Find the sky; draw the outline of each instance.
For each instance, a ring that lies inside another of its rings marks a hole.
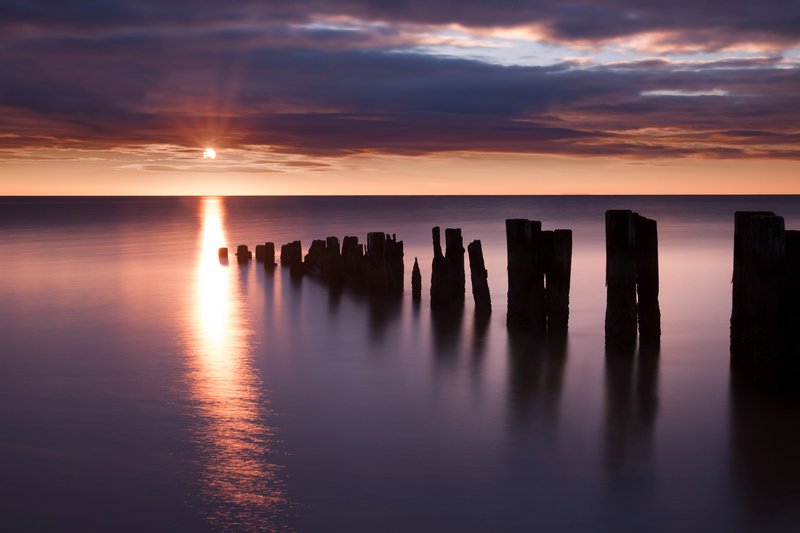
[[[391,0],[191,0],[0,0],[0,195],[339,194],[800,194],[800,3],[796,0]],[[212,147],[217,157],[202,157]]]

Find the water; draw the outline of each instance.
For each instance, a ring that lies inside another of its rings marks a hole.
[[[667,531],[794,531],[800,521],[800,411],[795,400],[759,394],[731,379],[728,350],[734,210],[771,209],[786,217],[787,227],[800,228],[798,197],[425,197],[419,198],[0,198],[0,512],[4,530],[88,530],[509,531],[518,530]],[[294,282],[281,269],[269,276],[259,264],[221,266],[215,250],[225,244],[277,242],[354,234],[364,239],[367,231],[386,231],[405,241],[407,277],[416,256],[423,270],[423,303],[412,306],[409,282],[402,302],[378,304],[348,290],[337,297],[315,278]],[[662,337],[660,352],[627,357],[604,355],[604,210],[630,207],[660,223]],[[505,217],[539,218],[547,230],[563,226],[575,230],[570,329],[566,344],[536,345],[505,331]],[[430,316],[428,299],[432,226],[461,227],[466,241],[482,239],[495,311],[487,324],[474,320],[469,296],[464,314],[445,321]]]

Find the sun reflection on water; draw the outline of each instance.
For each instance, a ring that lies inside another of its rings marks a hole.
[[[274,530],[287,505],[278,466],[269,460],[274,447],[274,430],[264,422],[268,415],[267,400],[262,393],[262,384],[252,365],[252,335],[244,308],[240,279],[247,271],[221,264],[216,251],[227,242],[224,230],[224,201],[218,198],[204,198],[200,203],[201,227],[198,253],[192,286],[188,342],[189,368],[188,377],[192,401],[199,414],[198,442],[203,463],[203,490],[206,501],[203,510],[215,526],[225,528],[233,526],[237,529]]]

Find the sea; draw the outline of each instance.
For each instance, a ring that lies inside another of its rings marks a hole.
[[[307,531],[311,532],[700,531],[800,531],[800,405],[794,397],[755,389],[730,368],[729,338],[734,211],[770,210],[785,217],[786,227],[800,229],[800,196],[418,196],[399,197],[2,197],[0,206],[0,527],[4,531]],[[659,223],[661,347],[625,355],[605,352],[605,210],[629,208]],[[396,299],[375,299],[354,288],[335,292],[315,277],[292,278],[285,269],[218,260],[218,248],[302,240],[304,253],[312,240],[381,231],[404,241],[405,293]],[[507,331],[506,218],[540,219],[544,229],[572,229],[573,245],[569,330],[565,341],[553,342]],[[476,319],[467,269],[466,306],[443,321],[430,313],[432,227],[460,228],[465,242],[482,241],[493,308],[489,321]],[[415,257],[423,273],[422,301],[412,301],[410,278]]]

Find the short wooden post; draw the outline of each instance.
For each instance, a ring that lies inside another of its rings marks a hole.
[[[275,268],[275,246],[273,242],[266,242],[264,246],[264,262],[265,268],[270,270]]]
[[[249,262],[252,258],[252,252],[249,250],[247,245],[238,245],[236,254],[238,263],[242,263]]]
[[[382,232],[370,232],[367,236],[366,269],[367,286],[371,294],[378,295],[382,295],[386,293],[387,284],[385,268],[385,234]]]
[[[227,259],[228,257],[228,248],[226,247],[220,247],[218,250],[218,257],[221,258]]]
[[[326,241],[322,240],[313,240],[311,245],[303,261],[303,266],[306,273],[322,277],[326,252]]]
[[[416,256],[415,258],[411,278],[412,296],[413,300],[417,302],[421,300],[421,289],[422,281],[421,274],[418,262]]]
[[[292,275],[297,276],[302,275],[303,271],[302,248],[301,241],[298,240],[282,245],[281,250],[281,259],[280,257],[281,266],[289,268]]]

